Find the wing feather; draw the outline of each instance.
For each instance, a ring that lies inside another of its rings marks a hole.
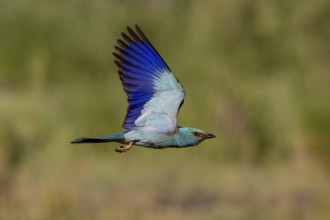
[[[161,132],[167,133],[176,131],[176,120],[178,111],[183,103],[184,95],[184,91],[180,83],[172,73],[165,62],[146,37],[136,24],[136,33],[131,28],[127,27],[128,34],[122,33],[122,39],[117,40],[116,50],[113,54],[116,58],[115,63],[119,68],[118,73],[122,82],[123,87],[128,97],[129,104],[126,116],[123,124],[123,128],[128,129],[135,129],[139,127],[146,127]]]

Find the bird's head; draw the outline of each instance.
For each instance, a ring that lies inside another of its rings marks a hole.
[[[186,138],[186,140],[190,140],[191,141],[191,145],[196,145],[200,143],[201,142],[206,139],[215,138],[216,136],[210,133],[208,133],[202,130],[195,128],[191,128],[181,127],[179,128],[180,132],[180,133],[184,134],[184,135]]]

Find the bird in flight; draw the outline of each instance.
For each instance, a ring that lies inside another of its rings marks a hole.
[[[133,145],[157,149],[166,148],[178,148],[194,146],[206,139],[213,138],[216,136],[199,129],[177,126],[177,115],[179,110],[183,104],[185,93],[181,84],[173,74],[168,66],[137,25],[135,25],[135,33],[131,28],[127,27],[128,34],[122,33],[123,40],[119,39],[115,48],[116,52],[112,54],[116,57],[114,62],[118,67],[118,73],[124,89],[128,97],[129,104],[126,116],[122,126],[126,131],[114,135],[95,138],[90,138],[84,137],[73,140],[71,143],[75,144],[86,143],[118,142],[124,145],[114,150],[121,153],[128,151]]]

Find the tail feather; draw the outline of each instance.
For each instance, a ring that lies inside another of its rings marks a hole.
[[[127,143],[125,142],[125,138],[124,136],[125,132],[121,132],[123,133],[116,134],[116,135],[100,137],[96,138],[83,137],[75,139],[76,140],[71,141],[72,144],[92,143],[101,143],[112,142]]]
[[[70,142],[73,144],[89,143],[102,143],[115,141],[110,139],[96,138],[92,138],[80,137],[82,138],[78,138]]]

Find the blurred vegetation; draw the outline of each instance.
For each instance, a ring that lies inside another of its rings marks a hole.
[[[330,191],[329,187],[330,155],[330,73],[330,2],[326,0],[278,1],[236,0],[207,1],[141,0],[108,1],[102,0],[86,1],[70,0],[24,0],[0,1],[0,219],[255,219],[329,219]],[[125,26],[139,25],[183,84],[187,93],[186,100],[179,116],[179,124],[200,128],[215,134],[218,138],[207,141],[195,148],[155,150],[136,147],[126,154],[113,153],[116,144],[73,146],[68,142],[79,136],[100,136],[118,132],[126,111],[126,99],[112,60],[113,46]]]

